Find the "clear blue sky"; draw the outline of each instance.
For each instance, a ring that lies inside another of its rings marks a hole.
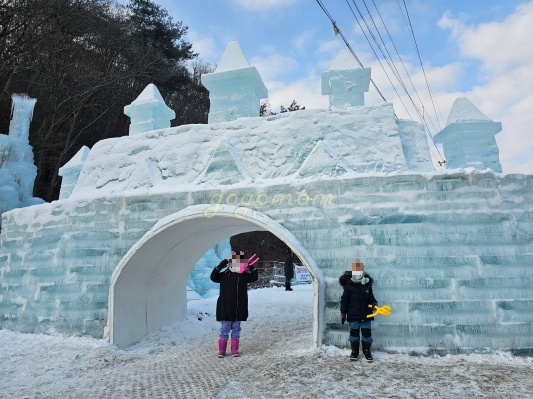
[[[496,136],[504,172],[533,173],[533,74],[530,69],[533,64],[533,1],[507,0],[405,0],[427,77],[433,93],[441,126],[445,123],[454,98],[465,96],[492,120],[503,122],[503,131]],[[275,111],[281,104],[288,106],[293,99],[308,108],[327,108],[328,99],[320,94],[320,72],[327,71],[338,52],[345,46],[340,36],[335,36],[332,25],[315,0],[156,0],[177,21],[182,21],[189,29],[187,37],[202,60],[218,63],[227,42],[237,40],[250,63],[257,67],[269,92],[269,100]],[[377,11],[379,11],[421,98],[426,113],[434,117],[434,111],[410,32],[401,0],[354,0],[368,23],[372,23],[365,7],[366,3],[398,67],[403,71]],[[322,0],[324,4],[364,65],[372,68],[372,78],[389,102],[393,102],[399,117],[409,117],[372,51],[348,6],[359,16],[352,0]],[[367,105],[383,101],[372,88],[367,95]],[[394,82],[405,103],[410,103],[395,78]],[[411,107],[410,113],[416,121],[416,114]],[[387,72],[393,80],[393,75],[387,67]]]

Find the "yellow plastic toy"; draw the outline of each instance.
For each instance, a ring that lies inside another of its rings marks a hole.
[[[390,315],[390,311],[392,310],[390,306],[385,305],[381,307],[375,306],[374,305],[375,311],[375,312],[371,314],[366,316],[368,318],[373,317],[379,314],[386,316],[388,316]],[[372,308],[372,305],[368,305],[368,307]]]

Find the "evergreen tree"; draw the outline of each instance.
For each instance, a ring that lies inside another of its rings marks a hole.
[[[302,107],[299,105],[297,103],[294,99],[293,101],[289,107],[287,108],[286,109],[283,105],[281,106],[280,107],[280,113],[290,112],[300,110],[304,110],[305,108],[305,106]]]

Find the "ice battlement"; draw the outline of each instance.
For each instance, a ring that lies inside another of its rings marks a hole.
[[[338,55],[329,71],[322,73],[321,80],[322,94],[329,96],[330,109],[334,110],[339,108],[343,108],[364,105],[364,92],[368,93],[371,75],[371,68],[360,68],[351,54],[343,49]]]
[[[396,119],[391,103],[374,106],[349,108],[335,112],[327,110],[305,110],[260,118],[241,118],[227,122],[183,126],[101,141],[94,146],[85,161],[72,195],[81,198],[87,193],[91,196],[140,190],[141,192],[196,187],[200,189],[246,184],[272,184],[276,181],[301,180],[305,178],[338,178],[360,173],[382,173],[407,171],[434,172],[423,127],[415,122]]]
[[[422,124],[414,121],[397,119],[392,104],[364,105],[364,93],[369,90],[370,68],[360,68],[348,52],[341,51],[328,71],[322,74],[322,93],[330,96],[329,110],[305,110],[259,118],[259,99],[266,97],[268,93],[256,68],[250,65],[237,42],[229,42],[215,72],[201,76],[210,93],[211,106],[208,125],[191,125],[169,128],[174,112],[166,106],[160,93],[153,84],[148,85],[138,98],[125,108],[125,113],[131,117],[130,136],[100,141],[64,180],[61,199],[72,195],[78,198],[135,191],[152,192],[196,188],[200,189],[248,184],[273,184],[277,181],[348,177],[356,174],[404,172],[436,173],[431,158],[427,138]],[[491,121],[464,98],[455,103],[446,127],[436,136],[444,145],[445,156],[449,157],[448,167],[456,169],[472,167],[482,170],[489,168],[501,172],[494,135],[502,125]]]

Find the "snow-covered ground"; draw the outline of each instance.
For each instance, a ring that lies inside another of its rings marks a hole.
[[[311,348],[313,291],[310,285],[302,285],[287,293],[281,287],[250,291],[250,318],[243,326],[241,341],[242,357],[218,359],[216,353],[218,325],[214,316],[216,297],[189,303],[189,319],[152,334],[135,346],[122,351],[103,340],[81,337],[23,334],[0,329],[0,398],[287,398],[350,398],[354,397],[377,398],[466,398],[533,398],[533,359],[529,357],[514,357],[506,354],[417,357],[376,352],[374,364],[364,361],[348,362],[349,351],[333,347]]]

